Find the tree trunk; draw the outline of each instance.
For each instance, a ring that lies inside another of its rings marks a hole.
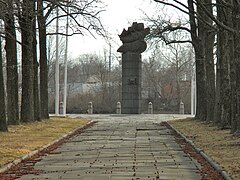
[[[38,19],[39,33],[39,37],[40,55],[40,101],[41,119],[49,119],[48,106],[48,75],[47,56],[46,37],[46,27],[45,23],[46,23],[43,11],[43,1],[39,1],[41,0],[37,1],[38,13]]]
[[[206,120],[207,114],[207,110],[206,91],[206,79],[205,52],[205,45],[206,33],[205,24],[202,22],[198,20],[198,26],[193,28],[194,32],[194,38],[192,39],[194,44],[196,63],[196,83],[197,99],[196,110],[196,114],[195,118],[202,120]],[[201,17],[205,16],[202,10],[199,6],[197,10]],[[191,6],[193,10],[193,4],[191,4]]]
[[[227,34],[229,33],[224,30],[221,31],[223,32],[219,32],[220,40],[220,59],[219,57],[220,63],[219,61],[220,65],[220,122],[219,126],[222,128],[224,128],[229,125],[230,125],[230,107],[231,97],[230,73],[229,69],[230,61],[230,51],[229,46],[227,46],[229,40]]]
[[[204,61],[205,61],[204,57],[203,46],[201,40],[198,45],[195,48],[196,69],[196,86],[197,96],[196,113],[195,118],[197,119],[204,120],[202,121],[206,120],[207,114],[207,109],[206,111],[207,106],[206,101],[206,80],[205,65]]]
[[[36,37],[37,39],[36,32],[36,16],[34,16],[33,23],[33,55],[33,63],[34,79],[33,89],[34,99],[34,120],[40,120],[40,115],[39,96],[38,79],[38,67],[37,52],[37,42]],[[33,3],[34,12],[36,12],[35,7],[35,0]]]
[[[215,80],[214,61],[214,55],[213,53],[214,49],[215,35],[215,31],[210,27],[206,25],[205,26],[206,35],[205,38],[205,49],[206,75],[206,92],[207,110],[207,114],[206,121],[209,122],[213,122],[214,120],[214,116],[215,96]],[[205,0],[207,10],[212,14],[213,14],[212,5],[211,6],[212,0],[207,0],[206,2]],[[207,16],[204,16],[204,18],[209,24],[213,24],[212,20]]]
[[[206,82],[207,96],[206,101],[207,99],[207,116],[206,121],[209,122],[213,122],[214,120],[214,115],[215,97],[215,75],[214,64],[213,49],[215,38],[213,34],[210,34],[206,40],[205,44],[206,50],[205,56],[206,58]]]
[[[214,115],[214,124],[216,125],[220,123],[220,111],[221,113],[220,108],[220,78],[221,80],[220,71],[220,65],[219,61],[220,55],[220,51],[218,47],[220,46],[219,43],[220,43],[219,39],[219,35],[217,35],[217,54],[216,71],[216,85],[215,98]]]
[[[21,117],[21,121],[24,122],[30,122],[34,120],[34,107],[33,88],[34,77],[33,68],[33,46],[32,48],[33,40],[32,27],[33,15],[32,2],[29,0],[23,0],[22,7],[22,16],[20,20],[22,39],[22,96]]]
[[[220,119],[220,124],[217,125],[221,128],[225,128],[230,125],[231,101],[231,94],[230,73],[230,63],[232,58],[231,51],[230,51],[233,46],[232,45],[232,36],[231,32],[228,31],[221,28],[220,29],[218,33],[218,41],[219,55],[218,59],[220,68],[220,98],[219,102],[220,114],[219,113]],[[229,14],[231,14],[231,13],[230,9],[223,8],[225,7],[223,6],[219,6],[217,10],[218,15],[218,19],[226,25],[230,27],[231,27],[231,18],[229,18]],[[223,3],[221,2],[223,1],[219,0],[218,3]]]
[[[4,132],[8,131],[6,118],[5,105],[5,98],[4,87],[3,74],[2,57],[2,41],[0,36],[0,108],[1,106],[0,111],[0,131]],[[0,20],[1,22],[1,18]]]
[[[234,35],[234,63],[231,64],[235,64],[235,70],[232,75],[235,76],[232,84],[236,85],[234,87],[236,91],[232,93],[232,114],[236,114],[234,115],[236,116],[232,117],[232,132],[233,132],[237,135],[239,135],[240,133],[240,72],[240,42],[240,6],[239,1],[235,0],[233,0],[233,8],[234,6],[233,13],[233,26],[234,28],[236,33]]]
[[[20,123],[19,121],[19,117],[18,96],[18,73],[17,58],[16,39],[16,35],[14,22],[14,18],[12,11],[6,14],[5,15],[5,39],[6,43],[5,45],[7,64],[7,106],[8,124],[12,124],[15,125]],[[12,6],[11,1],[8,5]]]

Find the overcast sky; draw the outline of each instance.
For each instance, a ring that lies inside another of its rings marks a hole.
[[[102,21],[103,25],[107,27],[113,39],[113,53],[121,43],[118,36],[124,28],[128,28],[131,23],[135,21],[142,22],[142,18],[144,17],[142,10],[147,13],[151,13],[156,5],[156,3],[151,3],[151,0],[103,0],[106,4],[106,11],[102,13]],[[102,54],[104,49],[108,47],[107,43],[101,37],[97,37],[97,40],[89,36],[78,36],[74,36],[69,39],[69,48],[70,56],[75,57],[81,54],[89,53],[93,53]]]

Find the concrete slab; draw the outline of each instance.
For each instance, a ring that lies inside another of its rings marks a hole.
[[[32,179],[85,179],[89,180],[94,179],[103,180],[110,179],[158,179],[192,179],[196,180],[201,178],[197,171],[201,166],[195,161],[190,158],[184,153],[171,135],[168,129],[159,125],[162,120],[170,119],[183,118],[183,116],[167,115],[91,115],[72,115],[72,117],[82,116],[88,119],[98,120],[98,123],[83,132],[78,136],[73,137],[54,151],[55,153],[42,157],[42,160],[35,164],[34,169],[41,170],[40,175],[25,175],[19,178],[23,180]]]

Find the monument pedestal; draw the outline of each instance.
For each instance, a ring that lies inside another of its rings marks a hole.
[[[139,53],[131,52],[127,52],[122,54],[122,113],[125,114],[140,114],[141,112],[141,99],[142,101],[141,95],[141,91],[142,71],[142,65],[141,54]]]

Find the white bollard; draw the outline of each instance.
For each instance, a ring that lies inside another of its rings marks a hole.
[[[88,111],[87,109],[88,114],[93,114],[93,107],[92,102],[89,102],[88,105]]]
[[[148,107],[148,114],[153,114],[153,106],[152,102],[149,102]]]
[[[180,113],[180,114],[184,114],[184,104],[181,100],[180,105],[180,111],[179,109]]]
[[[117,114],[121,114],[121,103],[119,102],[117,102],[116,112]]]

